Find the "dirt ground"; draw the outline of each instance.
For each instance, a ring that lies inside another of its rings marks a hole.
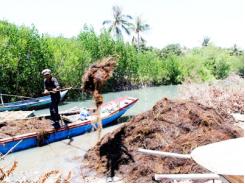
[[[181,95],[180,94],[180,99],[186,99],[193,100],[207,106],[214,108],[222,114],[227,115],[227,114],[236,113],[244,114],[244,79],[242,78],[237,75],[232,75],[230,76],[224,80],[220,80],[204,84],[185,84],[178,87],[178,89]]]
[[[107,176],[112,177],[116,175],[123,179],[124,182],[154,182],[154,173],[207,173],[208,171],[195,163],[193,160],[189,159],[162,158],[154,156],[146,156],[136,151],[139,148],[151,149],[179,153],[189,153],[196,147],[219,141],[233,138],[242,137],[244,133],[242,128],[233,125],[235,121],[233,117],[229,115],[223,116],[215,109],[190,100],[184,100],[172,101],[165,98],[156,103],[152,109],[144,113],[138,115],[118,129],[102,138],[94,148],[90,149],[84,158],[81,168],[83,177],[88,173],[88,169],[83,174],[84,168],[88,168],[92,171],[96,171],[98,176]],[[160,182],[171,182],[168,180],[163,180]]]

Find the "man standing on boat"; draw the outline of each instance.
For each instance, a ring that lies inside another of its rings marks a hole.
[[[51,97],[51,103],[49,107],[50,111],[51,118],[54,122],[54,128],[56,129],[60,128],[59,119],[60,121],[60,116],[58,110],[58,105],[60,101],[61,96],[60,95],[60,91],[59,93],[60,86],[57,79],[51,75],[51,70],[49,69],[45,69],[42,72],[43,77],[44,75],[44,93],[42,94],[49,95],[50,93]]]

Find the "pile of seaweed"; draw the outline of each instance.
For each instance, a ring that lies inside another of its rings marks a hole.
[[[172,101],[165,98],[161,100],[150,110],[134,117],[131,121],[126,123],[121,127],[117,129],[112,133],[105,136],[91,149],[85,155],[82,167],[89,167],[91,171],[96,171],[97,175],[106,175],[112,177],[115,175],[123,179],[124,182],[154,182],[154,173],[163,173],[167,174],[180,173],[207,173],[208,171],[190,159],[162,158],[154,156],[148,156],[138,152],[137,149],[141,148],[186,154],[191,152],[194,148],[211,143],[243,136],[243,129],[233,125],[234,119],[229,116],[222,116],[214,109],[193,101],[180,100],[176,101]],[[160,182],[170,182],[167,179]]]
[[[43,132],[54,129],[52,125],[52,121],[47,119],[31,118],[32,119],[22,120],[15,120],[3,122],[0,123],[0,139],[5,138],[11,137],[19,135],[28,133]]]

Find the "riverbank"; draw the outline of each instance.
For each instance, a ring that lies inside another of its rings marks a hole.
[[[81,165],[81,174],[85,179],[84,181],[96,182],[100,178],[106,178],[112,180],[116,175],[120,182],[156,182],[153,177],[154,173],[205,173],[210,172],[204,168],[201,167],[191,160],[186,161],[168,158],[164,159],[160,158],[145,156],[137,152],[137,148],[142,148],[172,152],[179,153],[188,153],[196,147],[218,141],[244,136],[243,124],[238,124],[242,120],[238,120],[237,114],[244,113],[243,104],[244,106],[243,89],[243,79],[234,76],[222,81],[216,81],[212,84],[205,85],[189,84],[180,88],[183,92],[181,98],[173,101],[166,99],[161,100],[149,111],[138,115],[118,129],[102,138],[100,142],[94,147],[88,151]],[[168,180],[161,180],[161,182],[173,182]],[[197,182],[204,182],[207,180],[200,180]],[[97,173],[93,175],[86,173],[92,173]],[[190,180],[187,182],[194,182]]]
[[[189,100],[193,100],[204,105],[215,109],[223,116],[227,118],[233,118],[236,123],[234,124],[243,128],[244,126],[244,79],[236,75],[232,75],[224,80],[218,80],[208,84],[187,84],[179,86],[178,90],[181,95],[178,99]]]

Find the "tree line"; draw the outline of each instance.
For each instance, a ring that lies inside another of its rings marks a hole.
[[[45,68],[50,68],[58,79],[63,87],[80,87],[81,83],[81,78],[85,70],[98,59],[111,55],[116,55],[118,58],[118,65],[112,77],[104,88],[104,91],[112,91],[136,88],[145,85],[157,85],[180,84],[186,81],[199,82],[225,78],[231,73],[236,73],[243,76],[244,68],[244,52],[235,45],[231,48],[220,48],[209,42],[204,44],[200,44],[200,47],[190,49],[183,47],[178,44],[171,44],[161,49],[146,46],[136,41],[136,44],[128,43],[124,42],[123,39],[115,39],[111,33],[110,29],[104,29],[101,33],[97,34],[91,26],[84,25],[80,33],[73,38],[55,37],[38,33],[37,29],[34,27],[17,26],[6,21],[0,21],[0,93],[16,94],[24,96],[29,96],[33,97],[40,96],[43,90],[43,79],[40,72]],[[78,94],[72,91],[70,97],[76,98]],[[109,25],[109,21],[103,23]]]

